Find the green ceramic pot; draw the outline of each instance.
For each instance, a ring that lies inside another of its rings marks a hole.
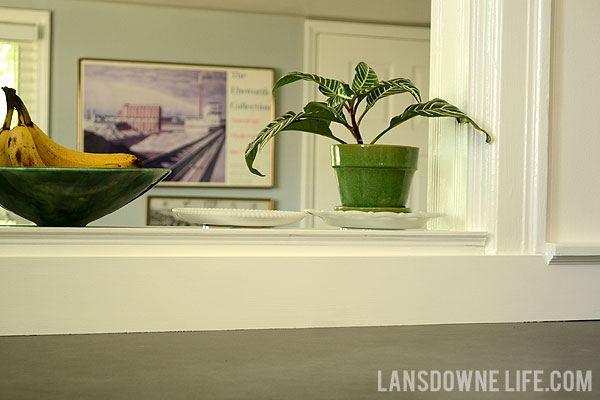
[[[332,160],[332,165],[336,173],[342,206],[337,208],[342,210],[359,209],[368,209],[372,211],[385,211],[410,212],[406,205],[411,184],[418,162],[419,148],[406,146],[379,145],[341,144],[332,146],[331,150]]]
[[[106,168],[66,168],[44,167],[0,167],[0,206],[41,226],[81,227],[122,207],[143,194],[167,176],[171,171],[167,169],[139,168],[122,168],[118,169]]]

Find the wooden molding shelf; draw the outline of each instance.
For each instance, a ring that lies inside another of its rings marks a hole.
[[[382,326],[478,322],[537,321],[598,318],[598,303],[595,299],[600,272],[599,268],[549,268],[541,255],[485,255],[486,233],[474,232],[278,229],[204,229],[197,227],[122,227],[46,228],[30,226],[2,226],[0,230],[0,335],[106,333],[354,326]]]
[[[21,257],[46,257],[70,255],[75,256],[107,257],[124,256],[164,257],[193,256],[225,256],[229,257],[244,256],[332,256],[347,255],[374,256],[413,255],[483,255],[487,236],[485,232],[398,231],[290,229],[240,229],[187,227],[97,227],[75,228],[49,228],[30,226],[0,226],[0,251],[4,256]]]
[[[549,265],[600,265],[600,245],[594,244],[562,244],[548,243],[546,249],[546,259]]]

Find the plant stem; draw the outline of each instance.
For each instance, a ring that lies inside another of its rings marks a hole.
[[[352,101],[347,105],[345,105],[347,111],[349,112],[352,124],[352,133],[358,144],[363,144],[363,141],[360,133],[359,126],[359,125],[356,120],[356,110]]]
[[[360,125],[360,124],[362,120],[366,114],[366,111],[364,111],[360,116],[357,123]]]
[[[388,127],[375,137],[370,143],[370,144],[374,144],[386,133],[392,128],[390,127]]]
[[[353,137],[355,137],[352,126],[351,126],[347,123],[343,121],[334,121],[340,124],[350,131],[351,135],[352,133]]]
[[[355,137],[358,143],[359,144],[363,144],[363,142],[362,138],[360,134],[359,127],[356,121],[355,114],[356,113],[351,113],[351,118],[353,130],[355,134]]]

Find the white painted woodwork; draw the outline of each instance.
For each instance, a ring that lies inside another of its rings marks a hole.
[[[326,230],[285,228],[269,229],[243,229],[184,227],[126,227],[48,228],[15,225],[0,227],[0,255],[11,257],[56,257],[66,254],[79,257],[188,257],[223,256],[227,257],[290,256],[298,257],[311,256],[334,257],[341,254],[363,256],[444,255],[469,254],[482,256],[487,236],[485,232],[435,232],[415,230],[399,231],[348,229]]]
[[[600,269],[587,266],[548,266],[543,256],[483,256],[486,233],[344,231],[331,231],[292,229],[201,229],[193,227],[119,228],[44,228],[11,226],[0,228],[0,250],[3,255],[0,269],[0,335],[94,333],[353,326],[559,320],[597,318],[600,305],[596,294]]]
[[[561,0],[554,0],[554,6],[552,30],[552,67],[550,169],[548,223],[548,241],[559,244],[564,243],[600,243],[600,180],[599,176],[600,166],[599,152],[600,148],[600,114],[598,110],[598,95],[600,91],[600,80],[597,75],[600,70],[600,47],[597,39],[600,34],[600,27],[597,16],[600,15],[600,2],[593,0],[581,0],[576,2]]]
[[[555,265],[600,265],[600,245],[596,244],[563,244],[547,243],[546,258],[548,264]]]
[[[0,22],[0,40],[4,39],[5,40],[18,40],[33,41],[37,40],[38,36],[38,32],[36,26],[32,24],[20,24]]]
[[[446,217],[431,221],[428,225],[431,229],[442,230],[465,230],[466,208],[467,149],[466,128],[449,119],[436,119],[430,122],[429,151],[428,210],[444,213]],[[465,111],[466,93],[468,89],[468,47],[470,10],[463,1],[438,2],[434,0],[432,4],[432,21],[436,21],[431,26],[430,98],[441,97]]]
[[[542,254],[545,249],[549,85],[550,35],[551,1],[529,0],[509,2],[494,0],[433,0],[432,5],[432,54],[431,97],[442,97],[461,108],[491,133],[495,141],[490,145],[485,144],[481,134],[466,126],[460,127],[448,120],[430,125],[429,210],[447,213],[448,218],[431,223],[432,228],[456,230],[484,230],[490,232],[487,252],[493,254]]]
[[[308,21],[306,25],[307,35],[305,55],[307,59],[306,70],[319,75],[351,82],[355,66],[362,60],[376,71],[380,80],[404,77],[412,80],[426,99],[429,88],[428,80],[429,70],[429,30],[425,28],[339,23],[320,21]],[[303,208],[332,209],[340,204],[335,174],[331,166],[330,146],[335,143],[327,138],[313,135],[304,135],[305,140],[303,159],[308,171],[303,184]],[[420,147],[418,171],[415,175],[408,206],[416,210],[426,210],[427,170],[427,147],[428,127],[426,119],[414,119],[385,134],[378,144],[398,144]],[[387,126],[393,117],[400,114],[414,99],[408,93],[383,99],[367,113],[361,125],[364,143],[368,143]],[[332,123],[332,133],[348,143],[355,143],[354,139],[344,127]],[[314,85],[305,85],[305,99],[323,101],[324,97],[318,93]],[[329,227],[317,219],[315,226],[324,229]]]

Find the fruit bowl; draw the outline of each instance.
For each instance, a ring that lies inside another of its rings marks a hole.
[[[0,205],[8,210],[41,226],[82,227],[93,221],[117,210],[142,195],[167,176],[171,171],[167,169],[143,168],[77,168],[55,167],[0,167]]]

